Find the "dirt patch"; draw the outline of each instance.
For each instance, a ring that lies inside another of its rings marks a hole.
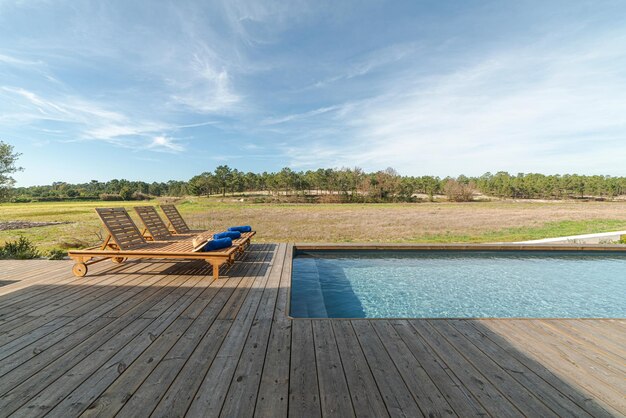
[[[41,222],[19,221],[9,221],[7,222],[0,222],[0,231],[19,229],[25,229],[39,227],[48,226],[52,225],[67,224],[71,222]]]

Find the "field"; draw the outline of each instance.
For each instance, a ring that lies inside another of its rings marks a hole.
[[[258,232],[256,241],[291,242],[503,242],[626,229],[626,202],[501,202],[457,203],[378,204],[257,204],[242,202],[235,199],[192,198],[178,202],[180,210],[193,228],[221,230],[235,224],[251,224]],[[31,228],[0,231],[0,242],[16,239],[23,236],[33,241],[41,250],[78,248],[96,244],[102,239],[103,231],[93,209],[99,206],[124,206],[128,209],[139,204],[158,204],[154,201],[148,203],[118,202],[59,202],[0,205],[0,223],[10,221],[45,222],[68,222],[62,224]]]

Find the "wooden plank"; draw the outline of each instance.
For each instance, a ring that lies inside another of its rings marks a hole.
[[[11,329],[11,325],[15,323],[14,319],[18,318],[23,319],[24,315],[35,316],[41,316],[49,311],[48,307],[58,305],[63,302],[78,299],[83,295],[88,294],[92,291],[97,290],[96,284],[113,282],[122,277],[108,276],[101,276],[87,282],[86,281],[78,282],[74,281],[72,284],[56,285],[47,285],[44,292],[38,295],[34,295],[22,301],[16,303],[4,308],[0,324],[0,332],[5,332]]]
[[[88,377],[79,384],[74,383],[65,390],[70,394],[50,412],[50,416],[76,416],[92,405],[93,401],[113,382],[117,384],[127,381],[127,377],[138,380],[140,385],[142,379],[142,369],[152,370],[152,363],[156,362],[167,350],[179,340],[193,320],[185,318],[180,318],[179,314],[195,300],[203,289],[201,276],[189,278],[196,283],[191,287],[180,287],[171,294],[177,292],[180,297],[168,307],[164,307],[160,315],[140,334],[96,370],[91,367],[91,374],[82,369],[78,373]],[[111,417],[123,405],[124,401],[113,402],[106,411]],[[111,399],[103,396],[100,406]]]
[[[287,360],[290,356],[291,342],[291,321],[287,316],[289,292],[291,281],[291,271],[293,247],[290,243],[286,249],[285,258],[279,285],[277,300],[272,321],[271,330],[265,357],[262,375],[255,408],[255,416],[268,418],[286,416],[288,411],[289,387],[289,372],[290,366]]]
[[[495,329],[501,335],[505,335],[507,340],[519,350],[537,362],[550,365],[550,371],[559,376],[566,376],[569,384],[592,397],[605,409],[611,413],[619,415],[619,411],[626,411],[626,404],[623,397],[624,389],[616,388],[598,379],[594,372],[571,358],[571,352],[563,349],[548,339],[542,338],[538,339],[536,333],[527,329],[524,321],[494,321],[489,324],[490,328]]]
[[[391,320],[392,325],[412,353],[417,358],[424,369],[456,413],[460,416],[483,416],[488,415],[486,411],[466,387],[464,387],[460,381],[452,371],[436,352],[432,349],[409,323],[407,320]]]
[[[94,309],[94,307],[101,303],[100,297],[104,297],[108,300],[114,300],[119,296],[125,292],[124,287],[111,286],[93,287],[92,297],[82,300],[79,298],[70,300],[67,304],[57,303],[45,314],[41,316],[27,316],[23,318],[17,318],[14,322],[18,325],[0,336],[0,344],[4,344],[7,340],[14,341],[20,336],[26,337],[36,329],[61,316],[68,316],[70,321],[75,316],[79,316]],[[109,278],[116,284],[125,284],[135,278],[132,274]]]
[[[68,362],[66,357],[62,357],[60,361],[52,363],[40,373],[34,376],[4,395],[0,400],[0,410],[7,414],[12,414],[58,378],[67,370],[89,356],[82,353],[79,358],[74,357],[72,362]],[[119,333],[114,335],[103,344],[108,351],[116,348],[120,344],[124,344],[135,335],[145,328],[150,322],[150,320],[139,318],[132,322]],[[37,411],[31,411],[34,414],[43,412]],[[23,411],[22,415],[27,412]]]
[[[258,307],[270,272],[265,272],[264,276],[257,276],[249,294],[241,308],[215,358],[195,396],[188,412],[191,416],[199,414],[206,416],[218,416],[221,409],[238,361]],[[268,258],[273,257],[273,253],[268,253]]]
[[[69,349],[58,356],[59,349],[64,349],[63,343],[55,350],[48,351],[56,357],[53,361],[48,363],[48,357],[40,355],[27,362],[26,364],[4,376],[0,382],[3,394],[0,398],[0,410],[16,409],[50,384],[70,368],[74,366],[99,347],[127,328],[135,329],[133,323],[148,324],[152,321],[147,319],[139,321],[141,314],[157,301],[171,293],[175,289],[166,287],[154,289],[151,295],[140,304],[132,308],[126,316],[119,318],[89,337],[78,345]],[[127,332],[125,335],[130,336]]]
[[[253,321],[245,344],[222,408],[220,415],[225,417],[238,416],[253,416],[267,349],[271,326],[276,304],[285,255],[286,245],[281,245],[271,249],[276,252],[272,260],[268,279],[258,308]]]
[[[351,322],[362,348],[372,373],[378,385],[379,390],[383,397],[388,411],[391,416],[402,417],[413,417],[424,416],[391,359],[382,344],[370,322],[366,320],[356,320]]]
[[[465,359],[471,363],[484,376],[513,404],[526,416],[538,416],[545,417],[558,415],[549,408],[539,399],[533,393],[534,391],[528,389],[517,381],[508,373],[487,356],[449,324],[447,320],[434,320],[427,323],[438,332],[448,343],[452,347]]]
[[[155,349],[150,348],[101,395],[96,403],[92,405],[85,415],[112,416],[118,412],[124,416],[142,415],[157,404],[207,331],[216,319],[220,310],[229,298],[243,277],[232,277],[228,281],[220,280],[212,282],[212,286],[221,289],[215,298],[206,301],[209,305],[195,320],[189,319],[189,325],[180,336],[178,340],[166,345],[162,344]],[[259,269],[259,264],[250,263],[251,271],[244,272],[254,275],[255,271]]]
[[[623,377],[626,376],[626,369],[618,363],[611,363],[606,361],[592,349],[582,347],[570,339],[557,332],[555,332],[550,328],[532,320],[527,320],[524,324],[525,328],[530,332],[534,332],[538,338],[543,338],[554,342],[558,346],[558,350],[564,353],[576,363],[589,370],[594,370],[594,377],[599,380],[614,387],[619,387],[624,381]]]
[[[53,266],[46,265],[38,267],[33,271],[32,262],[40,263],[40,260],[32,260],[32,261],[20,260],[24,264],[15,274],[6,271],[1,280],[12,281],[17,281],[14,283],[8,284],[0,287],[0,309],[18,299],[18,295],[25,297],[26,294],[31,295],[37,294],[37,291],[44,291],[40,287],[35,286],[42,283],[49,284],[58,283],[64,281],[75,281],[80,279],[72,275],[68,276],[63,276],[62,272],[71,270],[72,262],[59,260],[54,262]],[[5,261],[0,260],[0,270],[2,272]],[[17,291],[22,291],[19,295]]]
[[[218,319],[226,320],[231,319],[235,319],[249,292],[255,280],[255,277],[244,277],[237,287],[234,290],[232,295],[222,309],[218,316]]]
[[[586,394],[576,388],[572,388],[570,379],[563,379],[554,374],[546,365],[551,365],[551,362],[540,362],[533,356],[528,355],[528,352],[521,346],[515,343],[507,333],[504,334],[496,328],[501,321],[482,320],[480,321],[468,321],[465,323],[474,327],[478,332],[483,333],[492,341],[534,373],[536,374],[553,387],[559,390],[571,399],[579,406],[594,416],[603,417],[607,416],[607,411],[600,406]]]
[[[132,282],[128,282],[124,293],[117,297],[104,301],[98,306],[91,306],[87,313],[75,319],[69,317],[70,322],[47,335],[41,341],[33,338],[32,344],[37,346],[33,349],[26,345],[0,362],[0,376],[27,360],[41,353],[48,348],[60,341],[87,324],[107,311],[131,298],[144,288],[135,287],[131,286],[141,281],[145,284],[150,284],[157,281],[160,277],[156,276],[146,281],[136,277]],[[133,305],[126,305],[126,310],[130,309]],[[26,334],[23,338],[28,338],[30,334]]]
[[[617,329],[614,327],[609,327],[606,331],[604,326],[598,326],[596,322],[592,324],[586,321],[566,320],[551,321],[550,325],[567,332],[577,338],[589,342],[610,355],[617,361],[626,362],[626,344],[618,342],[616,336],[624,332],[622,329]]]
[[[28,346],[10,356],[0,362],[0,369],[3,375],[0,385],[0,394],[4,388],[11,388],[27,377],[29,373],[33,373],[43,367],[49,362],[55,359],[64,353],[68,348],[73,346],[68,341],[74,341],[74,337],[70,338],[59,338],[57,334],[55,338],[46,338],[44,342],[38,342],[35,348],[30,350]],[[154,288],[145,288],[132,288],[124,294],[124,298],[108,302],[97,308],[94,308],[86,317],[76,319],[77,323],[70,323],[74,325],[78,324],[78,331],[82,336],[83,333],[80,327],[99,316],[104,312],[117,304],[121,304],[127,300],[131,303],[124,303],[125,310],[129,311],[136,306],[133,302],[138,303],[146,299],[157,290]],[[173,278],[155,276],[154,281],[159,280],[169,282]],[[5,376],[4,375],[26,361],[25,365]],[[83,340],[92,335],[89,333],[82,338]],[[7,386],[3,386],[6,382]]]
[[[493,360],[504,370],[508,371],[512,377],[529,389],[559,416],[575,416],[580,417],[591,416],[608,418],[610,415],[604,409],[598,408],[585,411],[585,400],[573,395],[577,391],[552,375],[546,380],[544,373],[536,373],[518,359],[524,355],[509,345],[505,349],[494,341],[498,341],[503,345],[507,345],[498,335],[490,331],[487,326],[481,324],[481,322],[469,320],[453,320],[449,322],[464,336]],[[526,358],[524,362],[532,362],[531,359]]]
[[[62,341],[64,346],[73,346],[78,344],[100,329],[104,327],[114,320],[111,318],[97,318],[90,321],[73,322],[61,328],[54,333],[49,335],[44,339],[13,353],[5,358],[0,363],[0,379],[9,372],[21,366],[22,364],[46,351],[56,344]],[[48,352],[44,356],[48,356]]]
[[[315,356],[317,368],[319,385],[321,410],[324,417],[346,417],[355,416],[351,398],[346,381],[340,356],[330,320],[317,320],[312,322],[315,345]]]
[[[314,346],[314,339],[311,320],[299,320],[292,322],[291,360],[290,369],[289,392],[289,416],[306,418],[309,417],[321,417],[321,413]]]
[[[617,244],[609,245],[601,245],[589,244],[585,245],[577,244],[546,244],[536,245],[509,243],[498,243],[494,244],[486,243],[473,243],[467,244],[451,243],[350,243],[295,243],[296,250],[306,251],[307,250],[366,250],[370,251],[381,250],[408,251],[422,250],[435,251],[448,251],[452,250],[459,251],[514,251],[531,252],[560,251],[575,252],[579,251],[596,252],[622,252],[626,251],[626,246]]]
[[[383,320],[370,321],[391,358],[424,415],[430,417],[456,416],[452,408],[422,366],[402,340],[389,321]]]
[[[587,339],[580,337],[573,329],[566,327],[558,326],[559,320],[529,320],[531,325],[539,328],[556,341],[560,341],[563,345],[579,352],[583,355],[602,367],[626,376],[626,360],[606,349],[610,345],[610,341],[606,339],[599,345]],[[620,347],[618,351],[625,350]]]
[[[188,287],[183,285],[178,286],[161,300],[169,300],[169,304],[163,306],[163,310],[159,316],[151,321],[140,333],[127,332],[126,329],[116,335],[96,351],[90,354],[38,394],[23,407],[22,411],[49,411],[72,390],[77,387],[95,372],[99,367],[110,372],[114,371],[118,373],[126,368],[146,347],[150,346],[159,335],[169,329],[171,323],[177,323],[177,315],[188,306],[201,289],[194,286],[200,281],[200,277],[191,277],[187,280],[192,285]],[[126,338],[126,336],[131,338],[127,344],[116,344],[111,341],[120,338]],[[174,332],[169,332],[168,337],[174,338],[178,329],[174,327]],[[61,408],[61,415],[67,414],[67,408]],[[70,399],[68,403],[73,404],[76,400]],[[144,317],[138,319],[143,321]]]
[[[33,301],[33,305],[22,309],[16,309],[19,313],[9,319],[0,326],[2,333],[0,336],[0,344],[4,343],[7,339],[11,340],[21,333],[27,332],[42,324],[47,320],[55,318],[59,316],[68,316],[68,313],[73,311],[99,297],[109,292],[116,290],[117,286],[124,283],[133,277],[129,275],[105,275],[94,283],[74,285],[62,285],[64,292],[50,297],[42,302]],[[51,287],[52,294],[55,287]],[[25,331],[20,329],[28,329]]]
[[[462,383],[473,395],[490,414],[501,417],[516,416],[523,416],[521,412],[499,392],[489,380],[483,375],[465,359],[439,334],[424,320],[410,320],[409,322],[447,365]]]
[[[151,414],[155,417],[171,417],[184,416],[195,395],[229,331],[231,327],[233,320],[222,320],[216,319],[197,346],[172,383],[158,402],[155,409]]]
[[[347,383],[351,396],[354,409],[357,416],[372,417],[389,417],[388,411],[382,396],[372,374],[358,339],[350,321],[346,320],[332,320],[332,324]]]

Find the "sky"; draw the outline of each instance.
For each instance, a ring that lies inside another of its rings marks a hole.
[[[305,170],[326,167],[360,167],[369,172],[392,167],[404,175],[479,175],[489,171],[626,175],[626,1],[440,1],[212,0],[208,1],[120,0],[0,0],[0,139],[22,154],[18,163],[26,170],[15,174],[18,186],[122,178],[148,181],[185,180],[223,164],[245,171]]]

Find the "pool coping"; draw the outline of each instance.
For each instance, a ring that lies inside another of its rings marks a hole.
[[[567,319],[576,320],[624,320],[626,317],[533,317],[449,317],[444,318],[438,317],[423,317],[419,318],[409,317],[363,318],[350,318],[346,317],[336,318],[299,318],[290,316],[293,269],[292,270],[293,257],[298,250],[378,250],[417,250],[440,251],[448,250],[463,251],[492,251],[496,252],[507,251],[540,251],[603,252],[626,252],[626,245],[614,244],[574,244],[570,243],[550,244],[522,244],[518,243],[476,244],[436,244],[392,243],[292,243],[283,263],[288,264],[289,283],[285,314],[288,320],[346,320],[350,321],[367,320],[385,320],[389,321],[398,320],[468,320],[472,321],[489,320],[563,320]]]

